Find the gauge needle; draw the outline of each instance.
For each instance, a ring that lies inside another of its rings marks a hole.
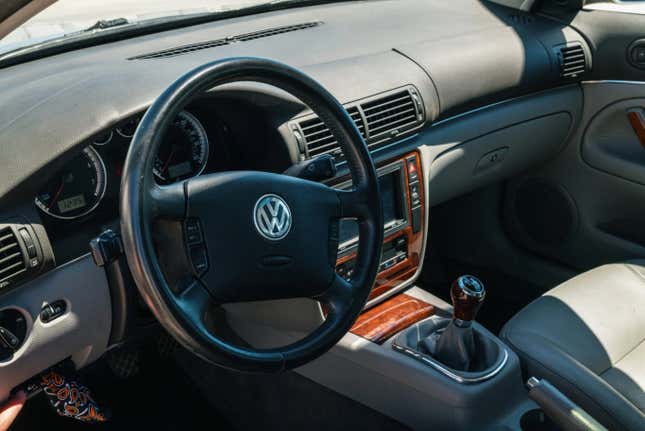
[[[51,210],[52,207],[62,192],[64,188],[65,184],[65,179],[63,179],[58,189],[50,203],[48,207],[48,210]]]
[[[170,163],[175,152],[175,146],[173,146],[171,150],[170,154],[167,159],[162,169],[161,173],[165,173]]]

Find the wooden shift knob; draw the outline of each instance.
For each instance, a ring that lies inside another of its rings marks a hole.
[[[475,319],[476,315],[484,300],[486,292],[483,283],[475,277],[470,275],[464,275],[456,279],[451,286],[451,297],[453,305],[453,319],[457,319],[465,322],[469,322]]]

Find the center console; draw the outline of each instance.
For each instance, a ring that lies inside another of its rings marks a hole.
[[[493,334],[473,320],[484,295],[468,278],[463,281],[463,287],[455,294],[474,292],[471,296],[455,296],[454,307],[413,283],[421,268],[425,243],[427,211],[427,173],[422,170],[422,152],[415,151],[387,161],[377,167],[384,214],[384,239],[379,271],[365,308],[348,332],[333,348],[316,360],[297,369],[299,374],[397,420],[413,429],[453,429],[457,430],[478,429],[517,429],[522,414],[536,406],[525,395],[518,356]],[[265,304],[261,311],[258,304],[227,306],[227,320],[240,336],[258,348],[269,348],[295,342],[321,324],[325,318],[325,310],[315,301],[304,300]],[[349,219],[342,221],[336,271],[345,278],[352,278],[359,238],[356,221]],[[330,185],[341,189],[351,187],[350,179],[344,176]]]
[[[379,270],[375,284],[369,297],[372,300],[395,293],[404,283],[415,275],[419,267],[423,245],[424,219],[424,194],[419,155],[415,151],[397,159],[389,161],[378,168],[380,191],[383,204],[384,226],[384,239]],[[337,273],[348,279],[352,277],[358,243],[358,227],[356,221],[351,219],[342,219],[340,227],[339,253],[337,263]],[[351,187],[351,182],[342,180],[333,186],[342,189]]]

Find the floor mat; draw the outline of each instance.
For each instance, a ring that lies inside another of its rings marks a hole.
[[[527,281],[510,276],[504,273],[474,266],[448,259],[442,259],[425,269],[419,283],[422,288],[450,303],[450,287],[452,282],[461,275],[470,274],[479,278],[486,288],[486,299],[479,312],[476,320],[493,333],[498,334],[505,323],[527,304],[541,295],[546,289],[533,284]]]
[[[30,399],[9,431],[26,431],[45,430],[49,431],[102,430],[111,430],[166,431],[177,430],[186,431],[206,428],[221,431],[233,429],[202,396],[171,360],[160,360],[158,356],[145,358],[139,374],[128,379],[120,379],[114,375],[107,365],[101,361],[82,376],[84,381],[91,389],[96,400],[111,411],[112,417],[109,422],[102,424],[86,424],[67,418],[57,416],[47,404],[42,394]]]

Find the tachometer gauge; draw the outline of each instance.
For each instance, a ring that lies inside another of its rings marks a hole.
[[[129,138],[133,137],[136,130],[139,122],[139,118],[132,118],[127,121],[116,128],[117,133],[121,136],[125,138]]]
[[[182,111],[177,116],[166,132],[157,154],[153,171],[159,184],[168,184],[196,176],[202,173],[206,166],[209,154],[209,144],[207,135],[201,123],[190,113]]]
[[[66,164],[62,171],[51,179],[41,191],[35,199],[36,205],[45,213],[55,218],[68,220],[78,218],[88,214],[98,206],[105,193],[106,187],[106,170],[100,155],[91,147],[86,147],[83,152]]]

